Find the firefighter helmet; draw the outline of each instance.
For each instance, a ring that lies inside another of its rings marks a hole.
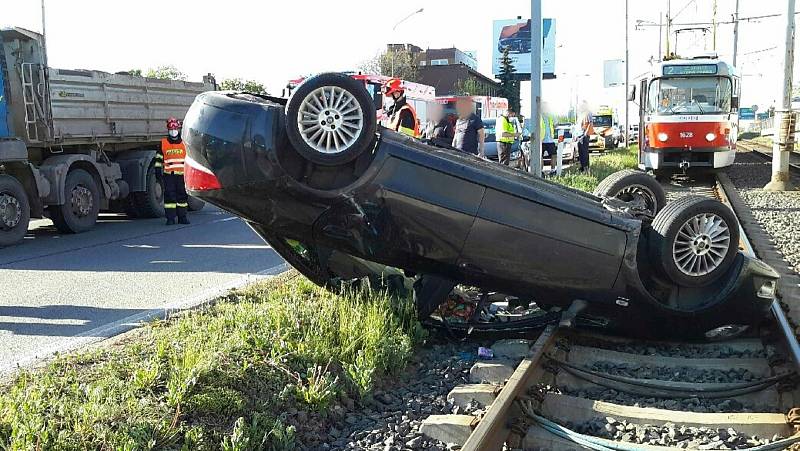
[[[179,130],[182,126],[182,122],[177,119],[173,117],[171,117],[166,121],[167,125],[167,130]]]
[[[385,82],[384,87],[384,95],[391,96],[394,92],[398,92],[403,93],[405,88],[402,85],[402,80],[395,78],[391,78]]]

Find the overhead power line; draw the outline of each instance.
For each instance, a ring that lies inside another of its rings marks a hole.
[[[770,18],[780,17],[782,14],[769,14],[765,15],[744,17],[740,17],[738,21],[740,22],[745,21],[745,22],[758,20]],[[689,26],[693,26],[714,25],[714,22],[688,22],[686,23],[672,23],[672,27]],[[728,20],[726,21],[717,21],[716,23],[717,25],[724,24],[734,24],[737,20]],[[658,24],[641,23],[637,26],[646,27],[658,27]],[[800,15],[800,12],[795,12],[795,15]]]

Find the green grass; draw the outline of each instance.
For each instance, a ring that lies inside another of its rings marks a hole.
[[[380,377],[396,373],[406,365],[415,344],[424,336],[410,301],[364,291],[334,295],[297,276],[288,280],[263,283],[228,296],[208,309],[190,312],[169,320],[149,324],[120,344],[56,359],[43,369],[23,371],[0,394],[0,450],[139,450],[144,449],[207,450],[293,449],[296,445],[295,428],[288,426],[282,413],[292,408],[323,414],[337,397],[366,395]]]
[[[579,172],[576,164],[572,167],[560,177],[554,177],[552,180],[558,183],[591,193],[597,186],[599,182],[609,175],[623,169],[636,169],[638,162],[638,149],[635,145],[625,149],[619,149],[607,152],[598,156],[592,155],[590,158],[590,172],[586,174]]]

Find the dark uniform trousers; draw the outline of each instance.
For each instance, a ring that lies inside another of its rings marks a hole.
[[[164,187],[164,200],[165,214],[167,219],[175,219],[176,215],[179,219],[186,218],[188,206],[188,195],[185,188],[184,175],[181,173],[164,173],[163,177]]]

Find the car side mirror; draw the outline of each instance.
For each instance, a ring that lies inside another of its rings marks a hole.
[[[636,85],[630,85],[629,88],[627,98],[628,101],[635,101],[636,99]]]
[[[734,109],[738,109],[739,107],[739,97],[737,96],[733,96],[731,99],[731,108]]]

